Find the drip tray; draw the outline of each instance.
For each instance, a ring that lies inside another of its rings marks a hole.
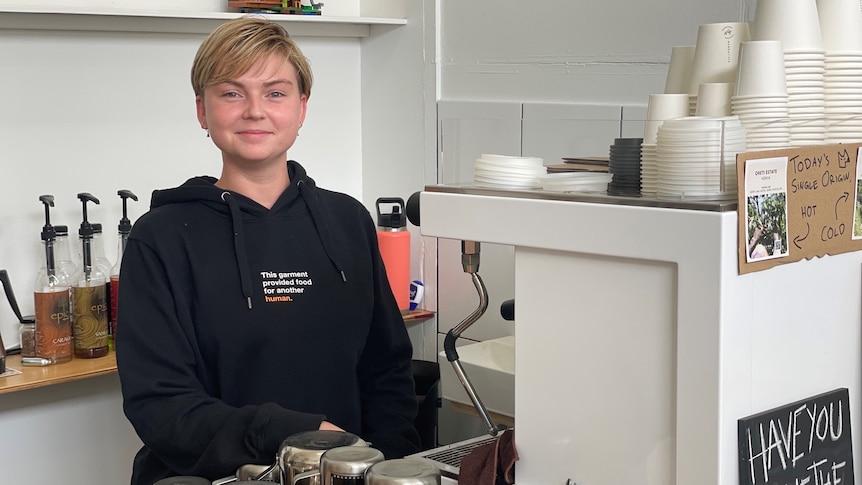
[[[463,458],[469,454],[476,448],[483,445],[494,442],[498,437],[484,435],[479,437],[466,440],[424,451],[410,456],[411,457],[425,458],[431,461],[441,470],[441,474],[446,477],[457,479],[460,471],[460,465]]]

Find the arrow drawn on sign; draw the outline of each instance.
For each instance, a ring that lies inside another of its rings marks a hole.
[[[847,201],[849,197],[849,193],[845,191],[842,196],[840,196],[836,202],[835,207],[835,219],[838,220],[838,205],[841,201],[843,199],[845,203]]]
[[[802,241],[806,240],[808,236],[810,233],[810,224],[806,223],[807,228],[806,233],[804,237],[796,236],[795,236],[793,240],[794,244],[797,248],[801,250],[802,248],[799,243]]]
[[[850,161],[850,156],[847,150],[845,149],[838,152],[838,164],[839,168],[846,168]]]

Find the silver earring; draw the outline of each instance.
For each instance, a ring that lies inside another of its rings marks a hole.
[[[210,138],[210,134],[209,130],[206,130],[206,137],[209,138]]]

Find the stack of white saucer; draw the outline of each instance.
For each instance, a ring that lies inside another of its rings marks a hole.
[[[606,193],[613,176],[610,172],[590,172],[584,171],[582,172],[572,172],[550,173],[543,175],[537,177],[543,190],[551,192],[601,193]]]
[[[647,116],[641,150],[641,165],[640,176],[641,196],[654,196],[657,192],[657,132],[662,123],[668,119],[682,118],[688,116],[690,98],[687,93],[664,93],[660,94],[650,94],[648,99]]]
[[[736,116],[727,117],[689,117],[664,121],[658,129],[657,138],[657,197],[663,199],[722,199],[735,197],[737,192],[736,175],[736,154],[746,151],[745,138],[745,130]]]
[[[543,158],[511,156],[490,154],[482,154],[474,163],[474,184],[478,186],[508,189],[536,189],[541,188],[541,184],[537,177],[547,174],[547,169],[543,166]]]

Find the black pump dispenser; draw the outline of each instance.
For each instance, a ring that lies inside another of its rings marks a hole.
[[[92,269],[92,254],[91,245],[94,231],[92,224],[88,221],[87,212],[87,202],[93,202],[96,204],[100,204],[99,200],[91,194],[87,193],[80,193],[76,195],[82,203],[82,221],[79,230],[79,235],[81,242],[81,246],[83,269],[86,279],[89,280]]]
[[[123,251],[125,248],[125,243],[127,240],[131,230],[132,226],[131,222],[128,218],[127,213],[127,200],[130,198],[138,202],[138,198],[132,191],[123,189],[118,191],[118,194],[122,201],[122,217],[119,222],[118,231],[120,237]]]
[[[54,206],[54,197],[51,195],[43,195],[38,198],[44,204],[45,218],[45,223],[42,229],[41,235],[41,239],[44,243],[46,263],[47,272],[49,277],[54,277],[56,272],[56,265],[54,257],[54,242],[56,238],[56,232],[50,221],[50,208]]]

